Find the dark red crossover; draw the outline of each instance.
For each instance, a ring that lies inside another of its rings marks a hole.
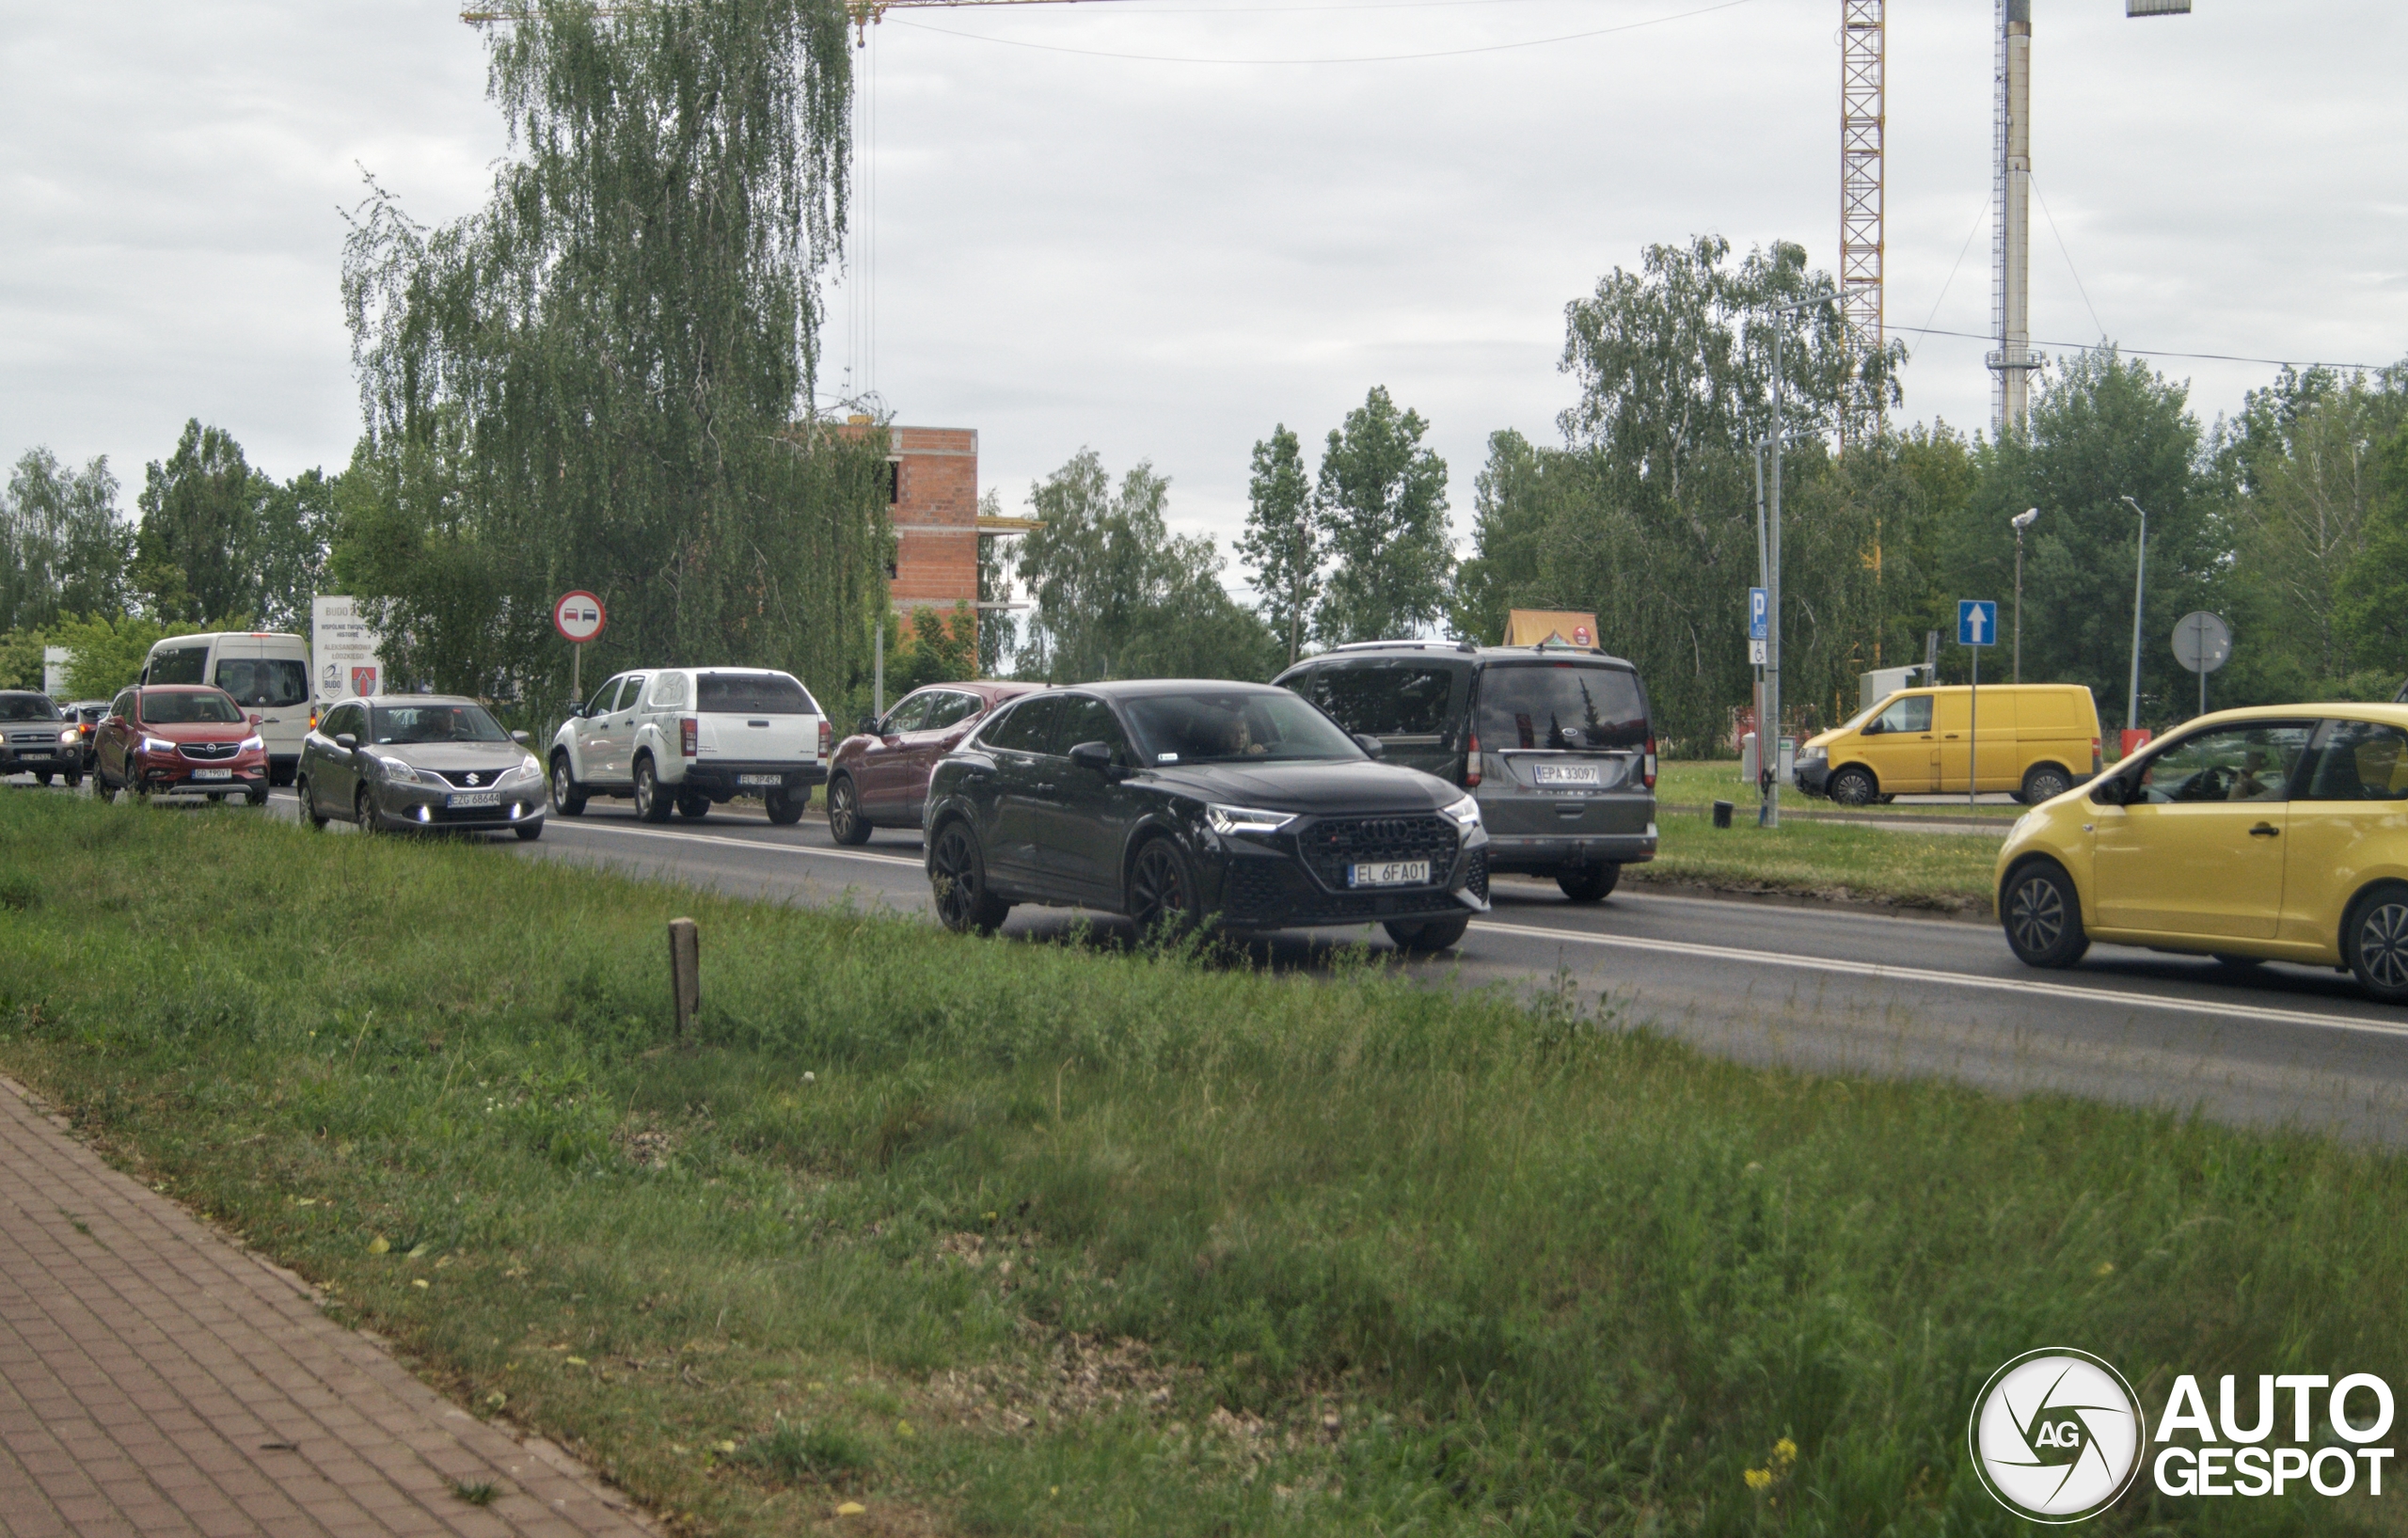
[[[927,686],[904,697],[882,719],[863,718],[856,734],[838,745],[829,764],[826,802],[832,834],[840,845],[866,844],[875,827],[920,829],[930,774],[937,761],[956,747],[1002,703],[1046,687],[1038,684],[972,681]]]
[[[215,801],[239,794],[257,806],[268,801],[269,757],[259,730],[260,717],[246,713],[230,693],[214,686],[144,686],[124,690],[113,702],[96,735],[94,774],[103,793],[206,797]]]

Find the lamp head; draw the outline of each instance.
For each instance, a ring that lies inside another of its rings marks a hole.
[[[2127,494],[2120,497],[2120,499],[2132,508],[2135,513],[2146,518],[2146,510],[2142,508],[2132,497]]]
[[[2020,532],[2029,528],[2036,519],[2040,511],[2036,507],[2031,508],[2010,519],[2011,526]]]

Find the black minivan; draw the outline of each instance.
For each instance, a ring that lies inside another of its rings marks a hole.
[[[1594,902],[1614,890],[1623,864],[1651,861],[1656,855],[1656,750],[1644,685],[1632,663],[1593,651],[1558,646],[1479,647],[1468,642],[1383,642],[1340,646],[1297,664],[1274,680],[1324,709],[1347,730],[1379,740],[1387,760],[1422,770],[1472,791],[1489,833],[1491,871],[1551,876],[1574,902]]]

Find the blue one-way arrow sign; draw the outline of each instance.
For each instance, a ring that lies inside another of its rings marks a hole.
[[[1997,627],[1997,603],[1990,600],[1960,600],[1958,606],[1958,644],[1966,646],[1988,646],[1995,643]]]

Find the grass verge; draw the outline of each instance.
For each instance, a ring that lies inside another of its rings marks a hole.
[[[1656,791],[1661,804],[1703,807],[1717,800],[1731,801],[1751,817],[1756,799],[1753,789],[1739,778],[1737,760],[1661,760]],[[1960,795],[1947,801],[1924,801],[1871,805],[1860,808],[1837,808],[1830,801],[1808,797],[1791,785],[1783,785],[1782,799],[1784,809],[1824,812],[1838,810],[1869,817],[1907,818],[1941,817],[1955,819],[1971,817],[2008,824],[2024,810],[2019,805],[1983,802],[1969,806]]]
[[[1079,1533],[1976,1534],[2018,1531],[1966,1467],[1966,1409],[1996,1366],[2033,1345],[2077,1344],[2115,1361],[2154,1405],[2175,1372],[2408,1372],[2406,1168],[2387,1154],[2072,1102],[1749,1070],[1711,1060],[1555,993],[1524,1003],[1418,987],[1360,965],[1318,983],[1170,958],[951,938],[905,920],[744,904],[467,846],[318,836],[237,812],[177,814],[44,796],[0,796],[0,1067],[38,1086],[114,1156],[316,1281],[461,1403],[562,1438],[686,1531]],[[2092,1530],[2253,1533],[2378,1531],[2379,1502],[2164,1499],[2141,1489]],[[696,1041],[666,1044],[663,921],[682,912],[704,927],[705,1006]]]
[[[1785,820],[1776,829],[1758,828],[1750,810],[1735,815],[1732,829],[1715,829],[1708,815],[1659,810],[1659,848],[1656,861],[1625,867],[1626,878],[1640,881],[1693,883],[1723,890],[1789,894],[1987,915],[1992,909],[1992,877],[2005,825],[1994,835],[1979,832],[1925,833],[1891,830],[1869,824]]]

